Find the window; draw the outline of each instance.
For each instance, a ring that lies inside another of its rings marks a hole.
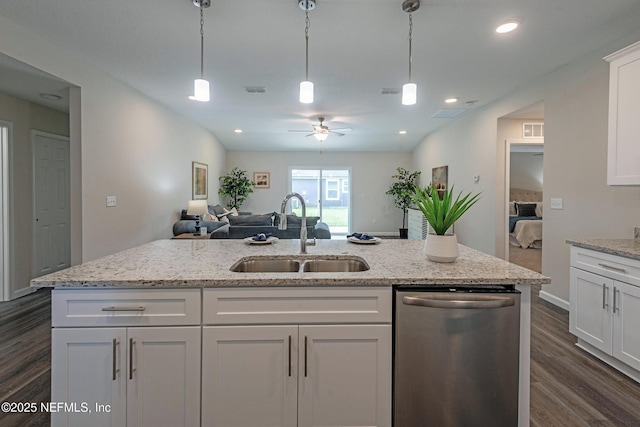
[[[326,182],[326,194],[325,196],[326,200],[339,200],[339,180],[335,179],[327,179]]]
[[[342,193],[348,193],[349,191],[349,181],[348,179],[344,179],[340,182],[342,182]]]

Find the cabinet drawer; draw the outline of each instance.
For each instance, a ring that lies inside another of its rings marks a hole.
[[[338,323],[391,323],[392,313],[392,291],[390,287],[324,288],[241,288],[203,289],[203,324],[306,324],[321,323],[325,324]]]
[[[640,261],[628,258],[591,250],[574,246],[571,246],[571,266],[580,269],[638,286],[640,286]]]
[[[201,325],[201,289],[90,289],[55,289],[52,293],[52,326],[56,327],[83,326],[153,326],[184,325]]]

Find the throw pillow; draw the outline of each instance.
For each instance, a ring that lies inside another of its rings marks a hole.
[[[202,220],[205,221],[213,222],[217,222],[218,220],[217,216],[214,214],[208,213],[203,216]]]
[[[197,216],[193,215],[188,215],[186,209],[185,209],[181,211],[181,220],[195,220]]]
[[[208,207],[209,212],[215,214],[215,215],[219,215],[223,214],[225,210],[221,205],[218,204],[214,206],[210,205]]]
[[[516,205],[517,215],[520,216],[524,217],[529,216],[536,216],[536,204],[534,203],[528,204],[524,204],[516,203]]]

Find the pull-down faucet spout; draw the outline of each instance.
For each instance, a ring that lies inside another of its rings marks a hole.
[[[308,244],[312,246],[315,245],[315,239],[311,242],[307,242],[306,212],[306,205],[303,197],[297,193],[293,192],[286,195],[283,200],[281,206],[281,210],[279,223],[278,228],[280,230],[287,230],[287,220],[285,212],[286,205],[289,200],[294,197],[298,199],[301,203],[302,207],[302,213],[300,235],[300,254],[306,254],[306,245]]]

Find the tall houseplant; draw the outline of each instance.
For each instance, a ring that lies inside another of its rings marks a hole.
[[[425,243],[425,252],[430,260],[441,262],[454,262],[458,255],[458,246],[455,234],[446,234],[452,225],[480,199],[480,194],[467,193],[463,197],[461,191],[454,200],[452,185],[451,189],[432,191],[430,187],[415,189],[413,200],[424,215],[433,232],[428,234]]]
[[[398,167],[396,174],[391,177],[395,179],[395,181],[386,193],[386,194],[394,197],[394,205],[403,210],[403,223],[402,227],[399,231],[401,238],[407,238],[406,218],[408,209],[411,205],[417,188],[417,180],[420,175],[421,171],[410,172],[402,167]]]
[[[220,187],[217,193],[228,199],[228,205],[230,209],[234,208],[239,209],[242,204],[253,190],[252,187],[254,183],[246,177],[246,171],[242,170],[235,166],[231,171],[231,172],[223,176],[219,177],[220,183]]]

